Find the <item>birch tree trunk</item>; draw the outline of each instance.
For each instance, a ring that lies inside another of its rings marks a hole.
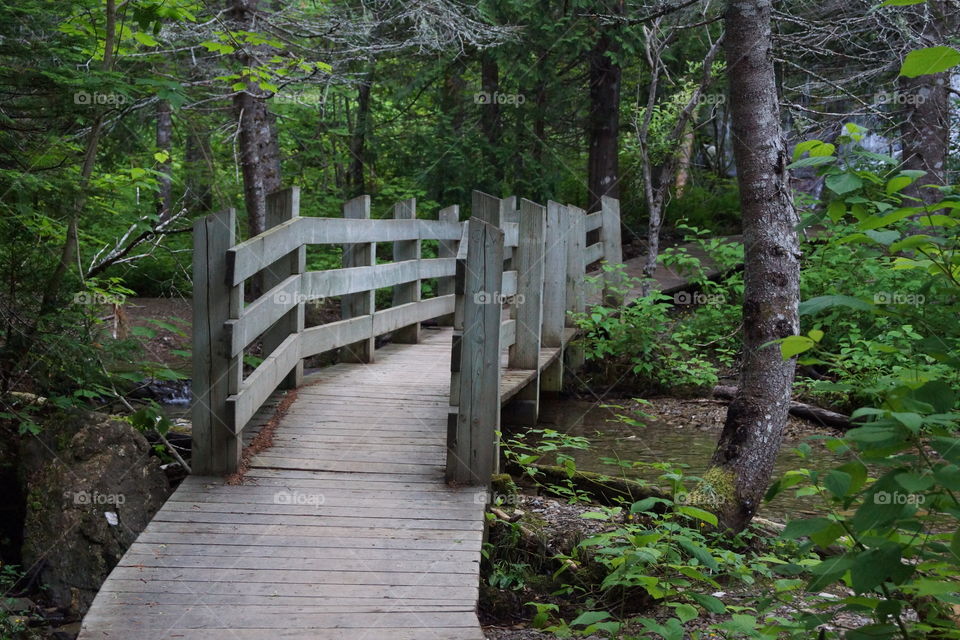
[[[788,156],[782,135],[771,39],[771,0],[728,0],[725,18],[726,28],[725,47],[729,77],[734,148],[742,212],[745,252],[743,319],[743,355],[738,392],[728,409],[724,428],[705,479],[723,498],[715,508],[722,528],[740,532],[757,512],[769,482],[787,419],[796,364],[794,359],[783,361],[778,345],[763,346],[771,341],[798,333],[799,251],[796,229],[798,219],[788,187]]]

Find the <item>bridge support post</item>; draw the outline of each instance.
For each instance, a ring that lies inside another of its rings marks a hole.
[[[519,217],[519,241],[513,262],[517,272],[517,294],[511,305],[511,312],[515,320],[515,342],[509,349],[508,366],[513,369],[532,370],[537,372],[533,380],[512,399],[507,409],[511,414],[511,422],[526,426],[534,426],[539,416],[539,388],[540,384],[539,363],[543,315],[542,308],[544,284],[544,240],[546,211],[543,206],[524,199],[521,203]]]
[[[373,314],[375,310],[375,290],[344,295],[341,299],[341,318],[348,319]],[[343,268],[376,266],[376,243],[364,243],[343,245],[342,264]],[[346,362],[373,363],[375,356],[375,337],[371,335],[365,339],[342,347],[339,352],[341,360]],[[371,217],[369,195],[362,195],[345,203],[343,207],[343,215],[345,219],[367,219]]]
[[[458,251],[458,246],[459,242],[455,240],[440,240],[438,248],[438,258],[456,258]],[[455,277],[444,277],[438,279],[438,287],[437,296],[443,296],[455,294]],[[439,210],[438,219],[441,221],[448,221],[455,222],[459,221],[459,205],[453,205]],[[438,318],[438,324],[442,326],[452,326],[454,322],[453,314]]]
[[[500,424],[500,350],[502,269],[504,236],[502,230],[475,217],[469,221],[466,254],[463,246],[458,257],[456,290],[458,301],[451,369],[455,373],[453,382],[457,388],[451,388],[451,413],[448,425],[446,478],[449,483],[485,486],[489,484],[491,475],[497,471],[499,458],[498,435]]]
[[[234,423],[226,401],[242,372],[242,354],[231,358],[225,323],[230,318],[231,306],[237,306],[242,298],[242,287],[228,287],[226,254],[235,241],[235,211],[231,209],[196,220],[193,227],[194,252],[193,257],[193,393],[192,416],[193,432],[192,472],[198,475],[223,475],[235,472],[239,463],[240,451],[239,430]]]
[[[619,200],[608,196],[601,196],[601,218],[600,239],[603,243],[605,260],[608,265],[614,266],[623,264],[621,226]],[[604,277],[603,299],[606,305],[619,306],[623,301],[623,294],[620,290],[623,284],[622,274],[615,272],[607,272]]]
[[[569,214],[568,223],[567,260],[566,275],[566,303],[565,326],[570,327],[576,327],[573,317],[569,314],[584,312],[586,308],[585,285],[585,252],[586,240],[585,211],[572,205],[566,205]],[[584,364],[584,353],[582,347],[571,343],[566,349],[566,362],[568,367],[573,370],[579,369]]]
[[[544,242],[544,283],[542,301],[542,343],[545,348],[562,348],[565,326],[566,298],[567,246],[569,239],[569,215],[565,206],[553,201],[547,201]],[[563,359],[562,355],[541,373],[541,391],[557,393],[562,390],[563,374]]]
[[[421,280],[417,279],[411,282],[395,285],[393,292],[393,306],[418,302],[421,298]],[[395,262],[411,260],[421,260],[421,239],[399,241],[393,242],[393,258]],[[413,344],[418,343],[420,338],[420,322],[400,328],[393,332],[392,340],[396,343]],[[412,198],[396,204],[394,208],[394,219],[416,219],[416,199]]]
[[[270,193],[266,201],[266,231],[299,216],[300,192],[299,187],[294,186]],[[303,332],[304,328],[304,300],[295,300],[296,306],[275,323],[263,336],[262,355],[267,358],[290,334]],[[306,260],[306,248],[301,246],[275,262],[263,271],[263,289],[265,293],[290,276],[304,273]],[[278,387],[282,389],[295,389],[303,383],[303,362],[301,359]],[[238,313],[231,317],[240,317]]]

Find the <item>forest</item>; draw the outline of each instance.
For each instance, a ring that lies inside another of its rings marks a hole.
[[[592,639],[960,639],[960,0],[0,0],[0,640],[123,638]]]

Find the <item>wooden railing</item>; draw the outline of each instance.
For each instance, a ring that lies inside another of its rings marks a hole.
[[[502,200],[475,191],[471,222],[460,222],[458,207],[442,209],[437,220],[417,220],[415,199],[396,204],[393,219],[370,219],[370,197],[362,196],[345,203],[342,218],[300,217],[298,188],[288,188],[268,196],[267,232],[235,245],[235,211],[229,210],[202,218],[194,224],[193,469],[197,474],[228,474],[238,469],[242,429],[277,388],[294,388],[302,382],[304,358],[339,348],[341,361],[374,362],[374,337],[391,332],[393,342],[417,343],[421,322],[434,319],[455,325],[447,476],[451,481],[484,484],[496,467],[500,404],[500,351],[508,350],[508,367],[520,371],[533,371],[533,383],[519,393],[516,402],[536,404],[539,396],[541,347],[563,348],[567,313],[584,309],[584,266],[600,258],[620,263],[618,201],[605,198],[602,211],[586,216],[582,210],[550,202],[546,208],[524,200],[516,211],[514,197]],[[342,320],[305,329],[304,308],[306,301],[340,297]],[[343,245],[342,268],[322,271],[306,271],[306,246],[325,244]],[[262,360],[249,374],[244,371],[244,351],[259,339]],[[376,311],[375,290],[393,287],[392,307]],[[375,243],[392,243],[394,262],[377,264]],[[438,278],[438,297],[421,300],[421,280]],[[422,258],[421,243],[425,240],[439,241],[438,258]],[[245,301],[245,283],[254,278],[262,292],[253,300]],[[600,229],[600,242],[584,248],[587,230]],[[544,371],[549,386],[558,384],[556,371]]]

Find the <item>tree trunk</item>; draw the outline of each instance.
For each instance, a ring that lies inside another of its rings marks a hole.
[[[244,185],[245,204],[249,238],[265,231],[266,209],[266,196],[281,187],[279,147],[274,118],[270,112],[262,91],[252,82],[247,82],[247,89],[234,97],[234,108],[238,122],[239,155]],[[256,13],[258,0],[233,0],[231,17],[241,29],[256,31]],[[245,50],[240,56],[240,62],[246,67],[257,62]]]
[[[190,129],[187,134],[185,153],[184,182],[184,205],[193,218],[194,213],[204,215],[214,212],[212,186],[213,165],[212,152],[208,139],[204,133]]]
[[[158,151],[167,153],[167,159],[160,164],[159,171],[161,175],[158,179],[157,207],[158,221],[163,222],[168,220],[172,213],[173,202],[172,191],[172,114],[169,102],[161,99],[157,104],[156,115],[156,144]]]
[[[771,25],[771,0],[730,0],[727,5],[725,46],[729,75],[734,147],[741,202],[745,251],[743,321],[743,354],[738,391],[727,412],[724,428],[705,478],[724,499],[715,508],[722,528],[740,532],[756,513],[771,477],[790,406],[795,359],[783,361],[778,345],[763,346],[771,341],[798,334],[799,266],[800,255],[796,230],[798,219],[788,187],[788,157],[781,130],[777,89],[772,52]]]
[[[371,93],[374,71],[374,64],[371,60],[369,69],[365,74],[359,85],[357,95],[357,113],[355,126],[350,144],[351,161],[348,176],[350,186],[351,198],[366,194],[365,169],[367,164],[366,149],[367,136],[370,129]]]
[[[600,210],[601,197],[605,195],[614,198],[619,198],[619,171],[618,156],[621,67],[606,54],[618,52],[618,45],[605,30],[589,55],[590,108],[588,122],[588,211]]]
[[[500,144],[501,134],[501,125],[500,106],[497,100],[497,96],[499,92],[499,65],[490,52],[484,51],[481,55],[481,84],[482,92],[486,97],[486,101],[479,104],[481,111],[480,124],[487,143],[487,151],[485,155],[497,188],[492,185],[485,186],[492,191],[498,191],[504,177],[504,171],[497,154],[497,150]]]
[[[903,113],[901,119],[901,160],[903,169],[926,171],[924,175],[902,190],[904,195],[916,198],[921,202],[906,202],[907,206],[922,204],[931,205],[943,199],[941,192],[925,185],[946,185],[946,167],[949,153],[950,71],[911,78],[900,76],[899,81],[900,99],[903,105]],[[925,45],[940,45],[946,42],[947,15],[945,3],[941,0],[929,2],[922,10],[927,14],[918,16],[914,20],[921,23],[917,28]]]

